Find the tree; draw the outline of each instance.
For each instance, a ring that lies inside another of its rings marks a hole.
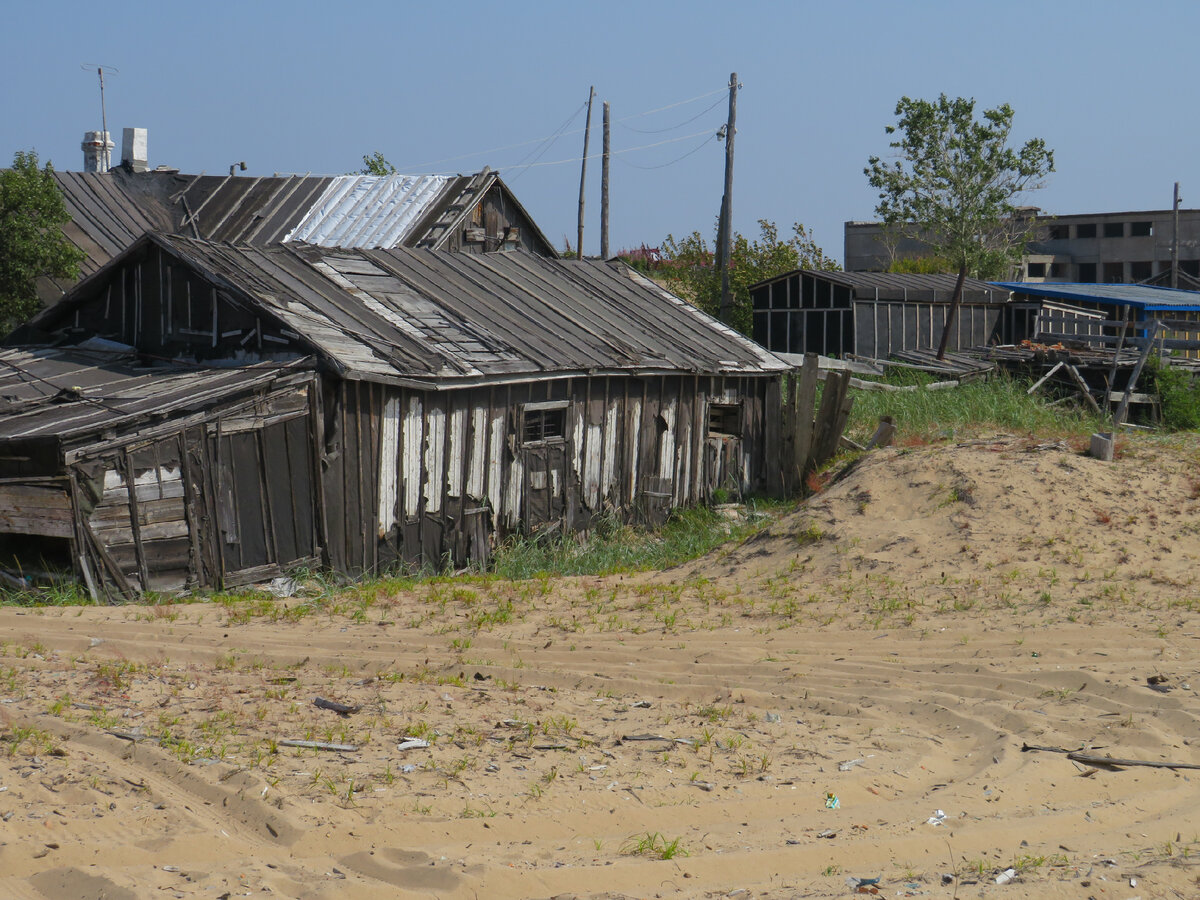
[[[958,276],[937,356],[943,359],[954,318],[960,304],[964,280],[968,274],[996,277],[1006,264],[1018,259],[1035,221],[1032,216],[1022,215],[1013,202],[1024,192],[1041,187],[1046,176],[1053,171],[1053,153],[1040,138],[1031,139],[1018,149],[1009,146],[1014,110],[1006,104],[982,112],[982,120],[975,120],[975,100],[942,96],[935,102],[902,97],[896,107],[897,124],[886,126],[886,134],[899,136],[889,146],[898,152],[899,159],[889,163],[873,155],[864,171],[872,187],[880,191],[876,211],[886,226],[903,228],[927,242],[935,253],[956,269]]]
[[[48,162],[40,168],[36,151],[16,151],[11,169],[0,170],[0,327],[5,333],[32,316],[41,306],[35,283],[41,277],[74,280],[79,276],[79,265],[86,255],[66,239],[61,228],[71,220],[53,175],[53,166]]]
[[[793,223],[791,238],[780,240],[776,224],[762,218],[758,222],[760,237],[752,242],[740,233],[734,233],[729,270],[734,302],[730,325],[745,334],[750,334],[752,326],[752,310],[749,287],[760,281],[801,268],[835,270],[840,266],[826,256],[801,223]],[[713,252],[700,232],[696,231],[678,241],[669,234],[661,246],[662,260],[655,268],[654,275],[675,291],[711,315],[718,316],[721,299],[721,275],[715,265]]]
[[[372,154],[363,156],[364,168],[357,174],[379,176],[385,176],[397,174],[397,169],[383,155],[380,151],[376,151]]]

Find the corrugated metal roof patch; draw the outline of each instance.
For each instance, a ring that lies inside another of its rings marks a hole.
[[[284,241],[301,241],[327,247],[374,248],[390,248],[398,245],[439,196],[450,177],[437,175],[393,175],[389,176],[337,176],[296,227],[284,237]]]

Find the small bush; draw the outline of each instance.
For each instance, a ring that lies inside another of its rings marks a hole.
[[[1200,430],[1200,385],[1195,377],[1186,370],[1163,363],[1156,357],[1151,357],[1147,366],[1151,390],[1159,396],[1163,429],[1171,431],[1189,431]]]

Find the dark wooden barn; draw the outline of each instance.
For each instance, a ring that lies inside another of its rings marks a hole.
[[[397,563],[485,562],[496,540],[515,531],[584,530],[599,516],[657,520],[676,507],[778,486],[778,408],[782,361],[619,263],[547,260],[530,253],[452,254],[423,250],[330,249],[296,244],[257,248],[149,234],[10,339],[12,381],[23,386],[0,437],[0,547],[23,553],[31,519],[49,519],[79,577],[120,590],[227,584],[314,561],[353,575]],[[48,517],[23,514],[29,496],[63,513]],[[27,415],[46,449],[30,449]],[[174,541],[160,554],[153,540]]]
[[[752,285],[753,338],[771,351],[787,353],[815,352],[824,356],[886,358],[896,351],[937,348],[943,331],[956,276],[798,270]],[[952,329],[948,350],[998,343],[1015,343],[1031,336],[1032,319],[1040,304],[1013,304],[1009,289],[967,278],[961,306]]]

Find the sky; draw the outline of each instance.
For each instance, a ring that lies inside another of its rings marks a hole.
[[[1041,136],[1055,153],[1055,169],[1044,188],[1022,200],[1053,214],[1170,208],[1174,181],[1180,181],[1184,207],[1200,205],[1200,118],[1195,114],[1195,36],[1200,30],[1200,3],[937,0],[812,2],[544,2],[498,3],[325,2],[257,0],[128,4],[0,0],[8,6],[0,65],[0,166],[30,148],[61,170],[82,170],[82,134],[102,127],[97,63],[113,68],[104,81],[107,119],[119,159],[122,127],[147,127],[150,163],[216,175],[245,160],[245,177],[290,173],[337,174],[361,170],[363,155],[379,151],[403,173],[453,173],[495,168],[553,243],[575,242],[585,108],[590,86],[596,90],[586,181],[584,253],[597,254],[600,246],[601,102],[612,105],[610,246],[614,251],[699,232],[712,241],[723,188],[725,149],[715,132],[726,121],[730,72],[739,75],[733,197],[733,227],[751,238],[764,218],[788,233],[795,221],[804,224],[829,256],[843,259],[843,222],[874,219],[875,196],[862,172],[869,156],[890,154],[886,130],[900,96],[934,99],[940,94],[975,98],[978,111],[1008,102],[1015,110],[1013,142]]]

